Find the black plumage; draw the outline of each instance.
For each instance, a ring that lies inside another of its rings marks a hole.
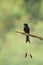
[[[27,52],[25,55],[25,59],[27,56]]]
[[[30,54],[31,59],[32,57],[32,55]]]
[[[30,34],[30,29],[27,23],[25,23],[24,26],[24,32]],[[30,44],[30,41],[29,36],[26,36],[26,43],[29,42]]]

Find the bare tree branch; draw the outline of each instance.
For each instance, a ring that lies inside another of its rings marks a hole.
[[[32,37],[37,38],[41,40],[43,40],[43,38],[35,35],[22,32],[16,31],[13,32],[19,33],[23,35],[31,36]]]

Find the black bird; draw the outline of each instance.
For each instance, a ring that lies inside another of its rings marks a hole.
[[[24,32],[30,34],[30,29],[27,23],[25,23],[24,26]],[[29,36],[26,36],[26,43],[29,42],[30,44],[30,41]]]

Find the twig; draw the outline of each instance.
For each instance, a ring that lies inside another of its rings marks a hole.
[[[23,35],[29,36],[40,39],[41,40],[43,40],[43,38],[35,35],[22,32],[16,31],[13,32],[19,33]]]

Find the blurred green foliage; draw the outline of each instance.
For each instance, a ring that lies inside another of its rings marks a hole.
[[[0,0],[0,65],[43,65],[43,41],[37,39],[31,38],[30,37],[31,43],[30,47],[29,45],[26,47],[25,43],[26,45],[25,40],[25,36],[19,35],[21,34],[16,34],[16,33],[12,31],[14,30],[23,31],[23,25],[25,22],[29,24],[30,28],[32,34],[37,35],[43,37],[43,0]],[[32,54],[33,58],[32,59],[28,56],[25,60],[24,56],[26,51],[29,53],[29,50]],[[27,51],[26,49],[27,47]]]
[[[43,9],[42,5],[43,6],[42,4],[43,2],[42,0],[25,0],[25,3],[27,8],[26,9],[28,14],[28,12],[32,15],[33,19],[34,19],[34,18],[39,20],[43,20],[43,12],[41,15],[40,9],[42,12],[41,8]],[[40,6],[41,6],[42,7],[40,7]]]

